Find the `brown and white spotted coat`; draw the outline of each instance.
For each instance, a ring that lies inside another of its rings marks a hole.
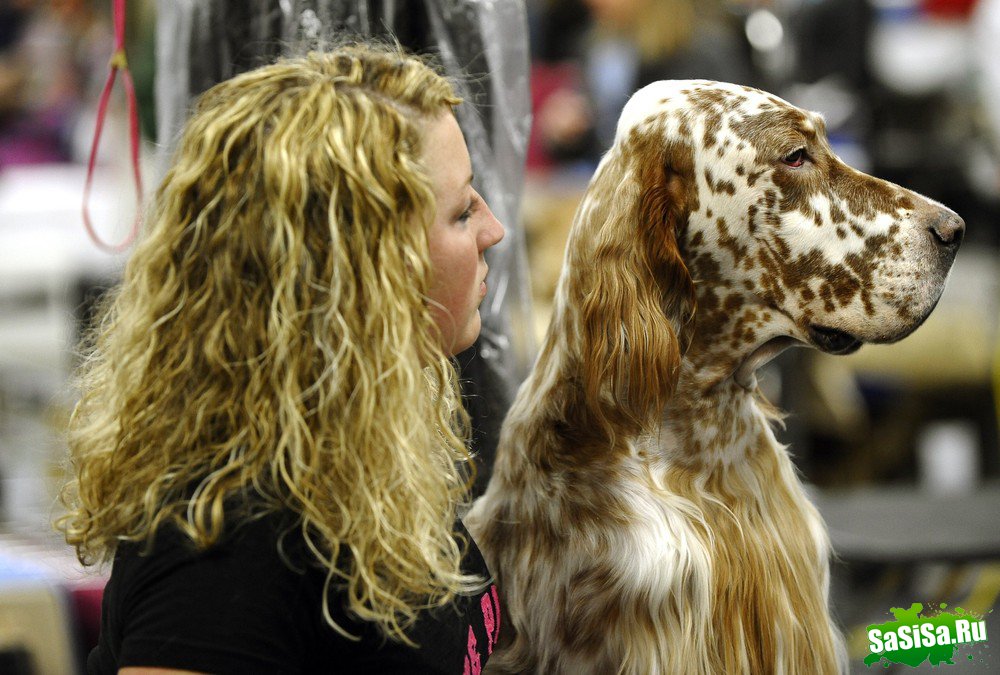
[[[532,373],[521,389],[503,429],[493,480],[466,520],[498,579],[508,613],[507,642],[488,664],[494,673],[833,673],[846,670],[843,641],[827,610],[829,541],[820,517],[805,494],[787,453],[772,433],[773,412],[757,391],[755,370],[787,346],[804,343],[832,353],[849,353],[865,342],[891,342],[906,336],[927,317],[939,297],[965,227],[959,217],[934,201],[848,168],[831,152],[821,118],[758,90],[705,81],[665,81],[640,89],[623,111],[614,145],[601,162],[575,218],[550,327]]]

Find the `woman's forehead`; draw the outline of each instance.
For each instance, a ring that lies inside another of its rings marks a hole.
[[[459,189],[470,182],[471,172],[471,161],[464,137],[455,117],[450,111],[430,120],[425,129],[424,145],[422,158],[435,186],[435,191]]]

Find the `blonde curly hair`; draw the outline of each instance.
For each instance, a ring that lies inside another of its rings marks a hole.
[[[427,233],[435,208],[432,186],[420,161],[425,124],[460,103],[449,83],[421,61],[394,49],[354,46],[281,61],[223,82],[202,95],[154,201],[147,235],[135,251],[98,325],[79,375],[83,393],[70,422],[69,443],[75,478],[62,493],[69,512],[57,524],[84,564],[109,561],[121,541],[152,543],[159,527],[172,524],[202,549],[216,543],[244,504],[260,512],[289,511],[295,514],[312,557],[328,571],[322,609],[329,625],[346,634],[332,618],[327,598],[331,583],[345,588],[347,608],[360,619],[377,623],[386,636],[412,644],[405,634],[421,609],[444,604],[482,581],[461,573],[460,560],[467,543],[454,533],[456,506],[466,497],[472,470],[466,443],[468,419],[460,404],[455,369],[442,349],[428,306],[430,276]]]

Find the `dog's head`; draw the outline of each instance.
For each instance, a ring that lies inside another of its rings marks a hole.
[[[964,232],[964,222],[948,208],[915,193],[847,167],[830,149],[822,118],[756,89],[706,81],[659,81],[634,94],[622,113],[614,146],[604,158],[580,208],[569,251],[569,263],[588,266],[578,290],[596,342],[584,346],[601,358],[600,344],[617,335],[628,371],[677,372],[676,358],[690,339],[689,356],[717,382],[732,378],[744,386],[752,386],[754,370],[789,345],[803,343],[837,355],[852,352],[866,342],[888,343],[905,337],[923,322],[937,303]],[[667,344],[658,349],[630,349],[634,343],[648,344],[662,316],[668,325]],[[614,368],[615,359],[607,358],[605,370]]]

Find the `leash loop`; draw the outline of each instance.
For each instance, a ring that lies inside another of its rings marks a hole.
[[[137,237],[140,223],[143,194],[140,165],[140,135],[138,117],[138,108],[133,79],[128,66],[125,50],[125,25],[126,13],[125,0],[113,0],[113,13],[115,36],[115,50],[109,61],[109,73],[99,99],[96,124],[89,159],[84,189],[82,215],[86,230],[92,241],[101,249],[111,253],[119,253],[128,249]],[[90,195],[95,171],[98,150],[112,90],[120,71],[125,92],[129,129],[130,153],[137,201],[139,206],[130,231],[125,240],[117,244],[109,244],[102,240],[94,229],[89,210]]]

